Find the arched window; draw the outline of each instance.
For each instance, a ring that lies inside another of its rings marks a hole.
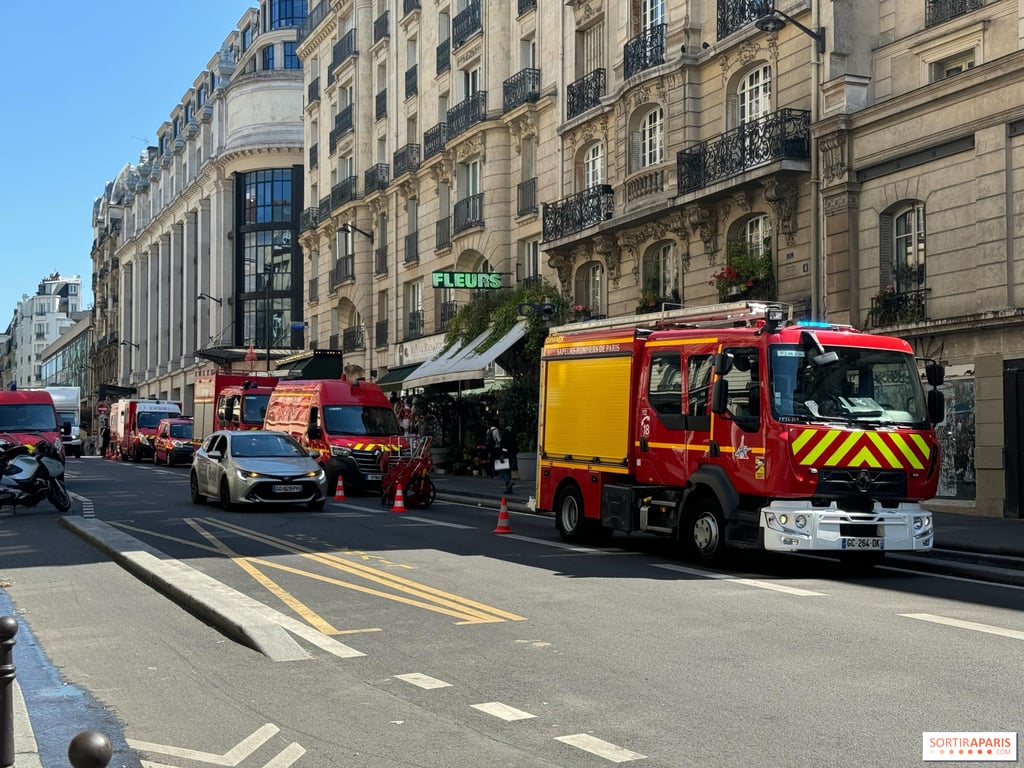
[[[743,240],[747,245],[748,253],[752,256],[760,257],[770,255],[771,235],[770,218],[766,215],[760,215],[749,219],[743,224]]]
[[[588,147],[584,152],[583,157],[583,189],[588,189],[594,186],[604,183],[604,158],[603,145],[599,142],[595,142]]]
[[[680,303],[678,262],[675,256],[673,245],[667,242],[652,247],[644,254],[642,269],[642,286],[641,305],[648,304],[653,300],[656,305],[665,302]]]
[[[660,164],[663,160],[663,148],[664,114],[662,108],[659,107],[650,111],[641,122],[639,140],[639,168]]]
[[[754,122],[771,112],[771,80],[772,74],[770,65],[762,65],[747,73],[740,81],[737,92],[737,126],[744,125]]]
[[[905,293],[918,290],[924,287],[925,277],[925,258],[926,254],[925,241],[925,216],[923,204],[917,203],[898,212],[893,218],[893,250],[892,273],[893,281],[897,293]]]
[[[581,266],[575,275],[574,296],[575,305],[584,307],[590,317],[604,316],[604,267],[599,261],[591,261]]]

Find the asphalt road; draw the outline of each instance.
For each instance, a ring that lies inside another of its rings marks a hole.
[[[495,535],[496,509],[437,501],[431,509],[394,514],[375,498],[357,497],[312,512],[225,513],[215,503],[197,507],[188,501],[187,470],[72,459],[69,484],[87,514],[266,606],[267,611],[308,628],[298,642],[308,658],[280,662],[231,640],[111,562],[103,553],[58,523],[58,514],[44,507],[0,521],[0,581],[59,675],[121,723],[124,742],[111,765],[366,766],[578,768],[626,762],[649,766],[916,766],[922,762],[922,731],[1020,731],[1024,709],[1018,686],[1024,649],[1024,590],[885,568],[866,578],[845,577],[833,562],[791,557],[742,560],[716,572],[673,559],[662,539],[617,537],[608,549],[563,545],[549,518],[511,513],[511,534]],[[63,714],[63,720],[84,719],[80,702]]]

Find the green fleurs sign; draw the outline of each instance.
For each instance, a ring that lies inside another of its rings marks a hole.
[[[432,287],[437,288],[497,289],[503,288],[501,273],[451,272],[434,271],[432,275]]]

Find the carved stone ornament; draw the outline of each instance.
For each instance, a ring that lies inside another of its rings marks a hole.
[[[476,134],[469,139],[458,144],[455,148],[455,157],[457,163],[463,163],[470,159],[479,157],[481,161],[485,161],[485,144],[484,133],[481,132]]]
[[[430,166],[429,171],[432,178],[438,186],[443,183],[451,183],[454,168],[454,164],[448,152],[443,152],[439,154],[439,161]]]
[[[538,128],[536,119],[529,111],[522,114],[508,123],[508,129],[513,139],[513,144],[517,154],[521,153],[523,142],[536,138]]]
[[[826,182],[843,178],[847,172],[847,167],[845,158],[846,136],[844,132],[836,132],[819,137],[818,146],[820,151],[821,167],[822,176]]]
[[[609,277],[616,288],[618,287],[620,275],[619,269],[621,260],[621,251],[618,244],[613,237],[606,235],[597,235],[594,239],[594,253],[602,257]]]
[[[733,193],[732,200],[733,203],[738,209],[744,213],[749,213],[751,210],[751,204],[747,192],[742,190]]]
[[[386,206],[386,199],[382,196],[377,196],[367,201],[367,206],[372,218],[376,219],[380,215],[385,212]]]
[[[398,194],[407,201],[418,199],[418,181],[416,177],[404,179],[398,186]]]
[[[759,45],[755,40],[750,39],[741,44],[737,52],[737,59],[740,67],[744,67],[748,65],[756,59],[759,53]],[[768,36],[769,44],[773,43],[773,40],[777,40],[777,35],[772,34]]]
[[[853,192],[848,192],[826,197],[823,202],[823,209],[824,215],[829,216],[845,213],[858,207],[859,203],[859,197],[857,193]]]
[[[574,158],[578,150],[590,142],[596,139],[600,139],[606,146],[608,143],[608,128],[604,119],[596,119],[588,122],[576,129],[571,135],[571,153]]]
[[[716,211],[694,205],[687,208],[687,218],[695,234],[703,243],[709,266],[715,265],[716,260],[718,225],[718,215]]]
[[[562,287],[562,292],[565,293],[570,289],[574,265],[576,260],[576,252],[580,247],[571,250],[553,249],[549,252],[548,265],[555,270]]]
[[[602,5],[600,0],[569,0],[566,4],[572,7],[574,11],[576,26],[581,27],[588,23],[591,19],[602,11]]]
[[[797,229],[797,213],[798,190],[795,184],[780,182],[776,179],[770,178],[762,181],[765,191],[765,198],[771,207],[777,218],[779,233],[786,235],[786,243],[791,246],[795,243],[795,233]]]
[[[636,110],[641,105],[650,102],[650,93],[646,86],[642,85],[631,90],[626,97],[626,102],[629,112]]]

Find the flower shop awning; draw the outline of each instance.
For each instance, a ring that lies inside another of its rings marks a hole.
[[[450,348],[437,357],[424,363],[404,381],[403,386],[407,389],[441,383],[482,379],[486,377],[488,368],[525,336],[527,328],[526,321],[517,321],[514,326],[492,345],[481,351],[479,349],[492,333],[490,328],[465,345],[456,345]]]
[[[383,390],[388,391],[401,389],[405,386],[404,381],[420,367],[419,363],[410,365],[391,368],[384,375],[377,379],[375,383]]]

